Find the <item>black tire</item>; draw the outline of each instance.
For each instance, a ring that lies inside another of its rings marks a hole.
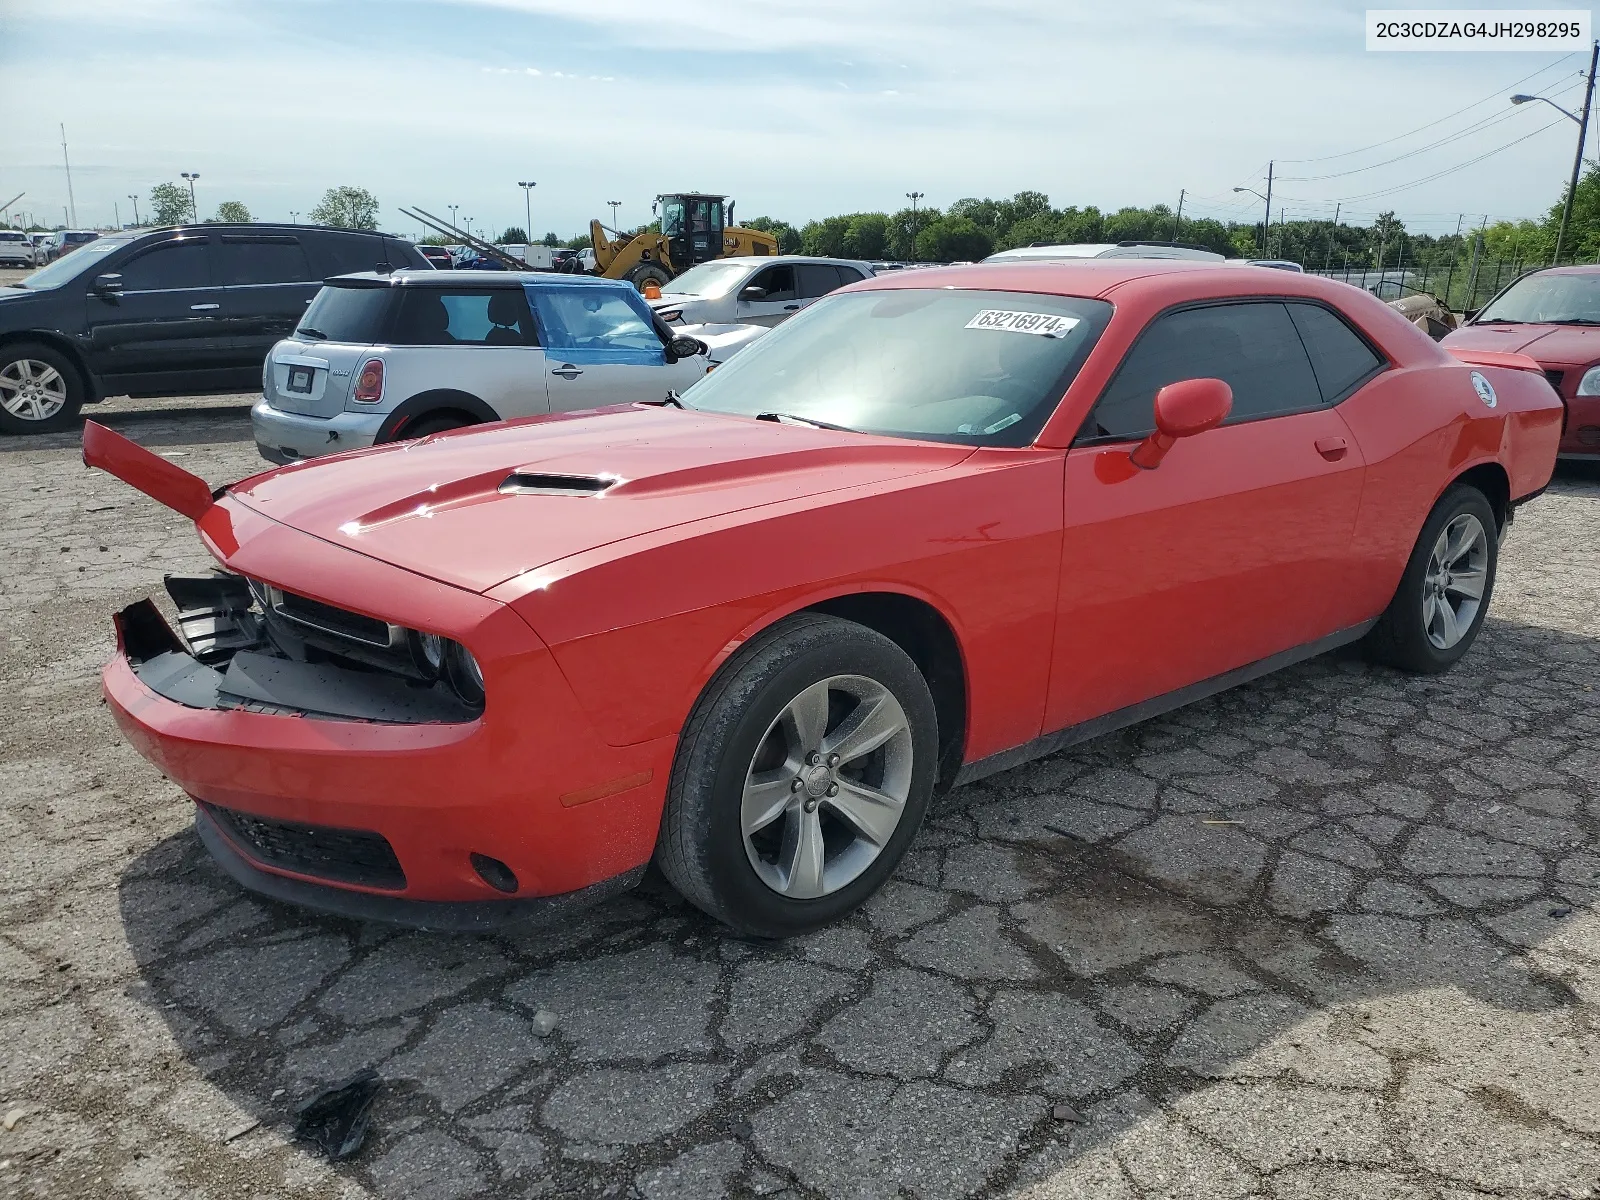
[[[1450,669],[1472,646],[1490,606],[1497,567],[1499,526],[1492,505],[1481,491],[1469,485],[1456,485],[1440,499],[1425,522],[1390,605],[1363,644],[1370,658],[1401,670],[1422,674],[1438,674]],[[1443,649],[1431,639],[1423,617],[1429,581],[1430,558],[1442,531],[1461,516],[1475,517],[1486,536],[1486,560],[1481,598],[1459,640]]]
[[[0,432],[7,434],[47,433],[69,428],[76,422],[80,409],[88,396],[84,381],[72,361],[59,351],[47,345],[35,343],[14,343],[0,348]],[[44,418],[33,418],[15,413],[6,406],[16,394],[9,385],[21,382],[17,375],[25,363],[42,364],[55,372],[64,386],[64,402]]]
[[[879,888],[901,859],[920,826],[935,782],[938,741],[936,712],[926,681],[906,653],[887,637],[851,621],[809,613],[788,618],[749,641],[714,677],[692,710],[679,742],[656,851],[656,862],[677,891],[703,911],[742,934],[762,938],[782,938],[806,933],[850,913]],[[813,899],[793,899],[764,883],[747,854],[741,814],[746,776],[779,714],[809,686],[835,676],[863,677],[889,692],[904,711],[912,756],[908,794],[897,825],[865,869],[838,889]]]
[[[640,262],[628,271],[626,278],[636,289],[642,293],[647,282],[653,282],[664,288],[670,281],[673,275],[656,261]]]
[[[476,422],[453,415],[440,414],[423,416],[401,426],[391,441],[412,440],[451,430],[468,426]]]

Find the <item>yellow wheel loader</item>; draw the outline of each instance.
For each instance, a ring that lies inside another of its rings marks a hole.
[[[777,241],[771,234],[732,225],[733,203],[723,196],[689,193],[659,194],[656,207],[660,218],[660,233],[649,231],[631,235],[606,230],[599,220],[591,221],[590,232],[595,258],[595,273],[607,278],[629,280],[642,292],[650,285],[658,288],[692,266],[723,257],[754,255],[765,256],[778,254]]]

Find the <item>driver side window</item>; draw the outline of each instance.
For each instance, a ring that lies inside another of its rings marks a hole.
[[[796,300],[797,296],[794,267],[790,265],[779,265],[766,268],[751,279],[747,286],[762,288],[766,294],[755,303],[767,303]]]

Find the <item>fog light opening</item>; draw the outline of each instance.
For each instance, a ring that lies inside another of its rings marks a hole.
[[[470,857],[471,864],[478,875],[490,886],[503,893],[512,894],[518,890],[519,884],[514,872],[503,862],[495,858],[477,853],[472,853]]]

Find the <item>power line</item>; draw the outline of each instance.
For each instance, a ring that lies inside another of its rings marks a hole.
[[[1412,181],[1353,196],[1337,198],[1337,202],[1369,200],[1398,193],[1444,177],[1465,169],[1550,129],[1557,127],[1562,122],[1560,118],[1510,142],[1501,145],[1467,161]],[[1291,197],[1283,198],[1298,203],[1303,202]]]
[[[1276,161],[1288,163],[1298,162],[1305,163],[1323,162],[1364,153],[1406,138],[1449,120],[1507,92],[1511,88],[1516,87],[1562,64],[1574,55],[1569,53],[1533,73],[1496,90],[1464,107],[1410,131],[1358,149],[1330,155],[1299,160],[1291,159],[1280,159]]]
[[[1306,177],[1280,176],[1283,180],[1291,182],[1306,182],[1342,178],[1391,165],[1431,151],[1492,127],[1517,116],[1521,110],[1513,108],[1506,112],[1494,114],[1437,141],[1406,152],[1388,160],[1339,172]],[[1569,88],[1556,93],[1556,97],[1563,97],[1574,88]]]

